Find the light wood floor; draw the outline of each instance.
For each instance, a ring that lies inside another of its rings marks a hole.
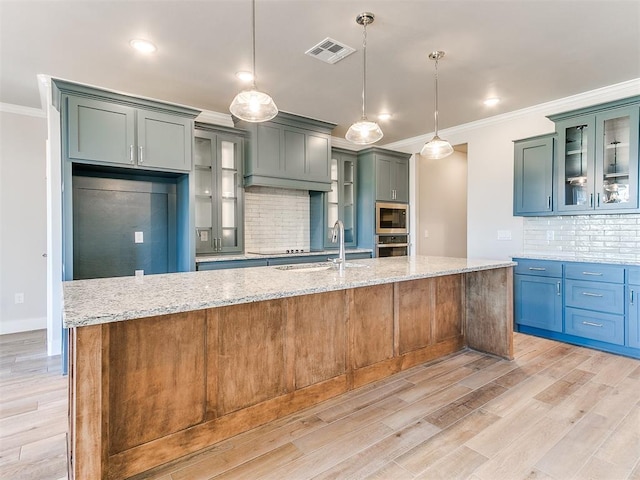
[[[209,450],[135,478],[136,480],[261,479],[443,479],[466,478],[476,480],[546,479],[640,479],[640,361],[523,335],[515,334],[516,361],[508,362],[468,350],[412,369],[222,442]],[[0,336],[0,479],[57,479],[65,477],[66,381],[59,373],[59,358],[47,359],[44,350],[44,332]]]

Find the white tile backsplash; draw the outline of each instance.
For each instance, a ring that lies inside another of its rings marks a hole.
[[[524,219],[524,254],[541,254],[584,257],[593,259],[626,260],[640,261],[640,214],[623,214],[621,215],[600,215],[545,217],[528,217]]]
[[[309,252],[310,242],[310,204],[308,191],[263,187],[248,187],[245,191],[245,251],[258,253],[278,251],[284,251],[288,249],[301,249]]]

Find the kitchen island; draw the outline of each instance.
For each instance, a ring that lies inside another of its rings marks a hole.
[[[468,347],[512,359],[512,262],[428,257],[395,257],[351,262],[343,272],[328,265],[265,267],[67,282],[64,286],[64,322],[70,329],[70,471],[75,479],[123,479],[202,449],[237,434],[413,366]]]

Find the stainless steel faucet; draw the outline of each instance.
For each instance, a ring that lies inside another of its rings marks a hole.
[[[340,271],[343,272],[345,267],[346,262],[346,258],[344,240],[344,225],[341,220],[337,220],[333,226],[332,241],[334,243],[339,242],[339,254],[338,258],[332,260],[334,263],[338,264]]]

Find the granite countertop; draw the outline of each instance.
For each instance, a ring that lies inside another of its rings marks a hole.
[[[311,251],[307,251],[299,253],[270,253],[266,254],[254,253],[249,253],[234,255],[226,255],[222,254],[214,255],[204,255],[196,256],[195,263],[237,260],[262,259],[289,257],[299,257],[321,255],[338,255],[338,249],[333,250]],[[357,253],[372,253],[372,249],[345,249],[346,254]]]
[[[140,276],[71,281],[63,283],[64,300],[63,317],[65,327],[77,327],[238,304],[409,280],[514,266],[514,262],[504,261],[441,257],[413,256],[353,260],[341,275],[335,267],[327,265],[328,269],[318,270],[323,264],[313,264],[316,268],[312,270],[299,269],[299,265],[290,270],[282,270],[278,267],[262,267]]]
[[[516,258],[540,260],[546,260],[568,262],[593,263],[611,264],[635,266],[640,266],[640,260],[615,258],[583,256],[578,254],[553,254],[543,253],[539,254],[531,253],[527,253],[528,254],[513,255],[512,258]]]

